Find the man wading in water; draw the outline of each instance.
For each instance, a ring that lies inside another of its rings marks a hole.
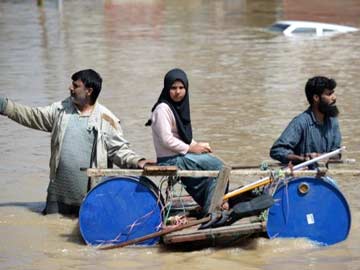
[[[137,168],[143,168],[147,160],[133,152],[129,147],[129,143],[123,138],[122,130],[117,117],[105,107],[97,102],[102,86],[102,79],[98,73],[90,69],[75,72],[72,76],[72,83],[69,88],[71,96],[60,102],[57,102],[45,107],[27,107],[0,96],[0,113],[24,126],[52,133],[51,134],[50,180],[44,214],[59,213],[65,215],[73,215],[78,216],[81,203],[90,187],[97,183],[88,183],[88,177],[79,169],[83,167],[107,168],[115,164],[120,167]]]

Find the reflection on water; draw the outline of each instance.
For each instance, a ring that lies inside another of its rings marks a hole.
[[[316,21],[328,23],[347,24],[356,26],[360,12],[360,3],[355,0],[350,0],[340,1],[334,0],[322,1],[304,0],[300,2],[293,0],[284,0],[283,3],[283,18],[286,19],[297,20]]]
[[[192,1],[167,1],[163,0],[113,1],[45,1],[44,7],[38,7],[34,1],[0,1],[0,95],[31,105],[43,106],[67,96],[71,74],[79,69],[94,68],[104,77],[104,87],[100,97],[102,102],[120,117],[126,137],[135,150],[151,158],[154,154],[150,130],[143,125],[149,116],[151,107],[160,93],[164,74],[173,67],[182,67],[189,74],[192,115],[195,139],[210,142],[216,154],[232,165],[257,164],[268,159],[269,148],[292,117],[305,109],[307,105],[303,88],[308,77],[321,74],[335,78],[339,84],[336,92],[341,113],[340,120],[344,144],[348,149],[344,157],[360,159],[359,103],[360,99],[357,59],[359,59],[359,33],[323,38],[289,38],[267,32],[266,27],[278,19],[309,19],[301,15],[311,14],[311,19],[345,18],[340,22],[358,27],[358,1],[330,1],[327,7],[323,8],[325,1],[317,1],[309,14],[303,10],[310,2],[256,0]],[[77,231],[77,221],[57,216],[44,217],[39,214],[44,202],[48,180],[49,134],[26,129],[1,116],[0,121],[0,179],[2,186],[0,204],[0,258],[3,269],[48,269],[62,265],[60,269],[75,268],[135,268],[166,269],[179,266],[211,269],[229,267],[247,269],[288,269],[292,266],[308,269],[323,269],[356,268],[359,257],[359,203],[357,199],[359,184],[355,177],[341,177],[338,181],[351,206],[353,218],[351,235],[348,240],[333,247],[320,249],[302,240],[274,240],[260,239],[236,248],[219,250],[211,249],[186,253],[170,253],[157,248],[138,249],[132,248],[103,252],[84,246]]]

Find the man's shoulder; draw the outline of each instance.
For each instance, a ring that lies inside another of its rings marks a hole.
[[[297,115],[289,122],[288,127],[288,128],[295,129],[302,129],[307,128],[313,125],[314,123],[313,119],[311,115],[307,110]]]
[[[60,101],[57,101],[51,104],[53,105],[50,105],[58,108],[68,108],[72,106],[72,102],[70,97],[69,97],[65,99]]]
[[[103,114],[105,114],[112,118],[117,119],[118,119],[112,111],[103,105],[99,103],[96,104],[98,112],[98,113]]]
[[[301,123],[312,122],[313,118],[310,110],[306,110],[301,113],[295,116],[293,119],[294,122]]]
[[[119,127],[120,120],[116,117],[114,113],[109,110],[108,108],[103,105],[99,103],[97,103],[97,111],[101,119],[105,121],[113,127],[113,128],[118,129]]]

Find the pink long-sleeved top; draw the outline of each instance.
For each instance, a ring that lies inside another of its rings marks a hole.
[[[183,154],[183,155],[187,153],[189,149],[190,145],[182,141],[179,136],[175,118],[173,113],[170,108],[166,103],[160,103],[153,112],[151,117],[152,121],[152,134],[155,150],[157,157],[165,157]]]

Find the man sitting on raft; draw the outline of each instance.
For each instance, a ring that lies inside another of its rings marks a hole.
[[[273,145],[270,151],[270,156],[284,164],[291,162],[297,164],[316,157],[324,153],[330,152],[339,148],[341,144],[341,135],[337,116],[339,113],[336,103],[336,97],[335,93],[336,81],[322,76],[317,76],[308,80],[305,87],[305,91],[307,99],[310,105],[308,109],[294,118]]]

